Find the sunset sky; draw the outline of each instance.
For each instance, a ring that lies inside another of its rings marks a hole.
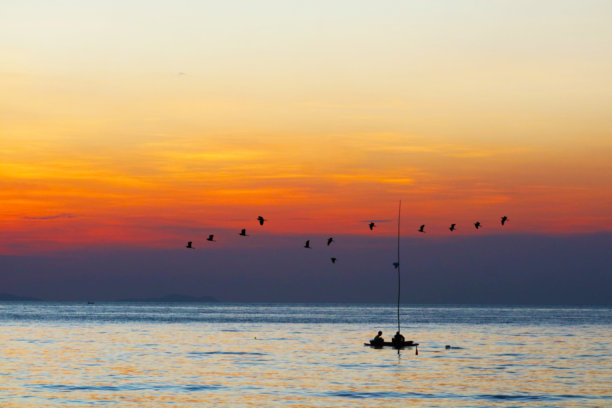
[[[477,219],[484,225],[478,234],[500,234],[499,218],[506,214],[510,220],[502,232],[526,234],[579,234],[612,231],[612,2],[606,1],[226,1],[25,1],[0,1],[0,255],[36,254],[95,246],[154,248],[182,247],[187,240],[200,241],[209,233],[234,235],[241,228],[257,231],[256,216],[263,215],[268,221],[262,231],[272,235],[329,234],[368,235],[367,221],[377,220],[376,236],[394,236],[398,200],[403,202],[403,235],[418,237],[417,227],[425,223],[430,236],[447,236],[449,223],[457,223],[457,234],[477,234],[472,225]],[[220,238],[219,246],[232,245]]]

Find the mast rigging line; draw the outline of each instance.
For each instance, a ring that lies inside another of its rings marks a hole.
[[[398,332],[400,332],[400,299],[401,287],[400,270],[401,266],[400,257],[400,232],[401,210],[401,200],[399,201],[398,218],[398,225],[397,248],[397,260],[398,268],[397,266],[398,274],[398,282],[397,305],[397,312],[398,328]]]

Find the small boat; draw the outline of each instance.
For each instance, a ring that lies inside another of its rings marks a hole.
[[[395,349],[400,349],[413,347],[417,347],[419,344],[412,341],[394,342],[393,341],[389,342],[386,341],[382,342],[375,342],[371,340],[369,343],[364,343],[364,346],[368,346],[370,347],[379,349],[385,347],[391,347]]]
[[[401,330],[400,323],[400,296],[401,292],[400,267],[400,237],[401,203],[401,199],[399,203],[398,216],[397,248],[397,261],[393,263],[393,264],[397,271],[398,282],[397,285],[397,333],[399,334]],[[365,346],[379,349],[385,347],[391,347],[399,350],[405,348],[416,347],[420,344],[415,343],[411,340],[407,341],[379,341],[383,339],[379,338],[376,340],[370,340],[369,343],[364,343]],[[418,347],[416,350],[416,354],[418,354]],[[402,339],[403,335],[399,338]]]

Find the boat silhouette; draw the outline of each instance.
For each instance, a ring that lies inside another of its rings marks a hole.
[[[400,296],[401,292],[400,255],[400,239],[401,235],[400,231],[401,211],[401,199],[399,203],[398,218],[397,249],[397,261],[393,263],[393,265],[397,271],[398,280],[397,303],[397,332],[395,337],[390,341],[384,341],[381,337],[377,336],[375,339],[371,340],[367,343],[364,343],[364,346],[369,346],[373,348],[380,349],[386,347],[391,347],[398,350],[405,348],[417,347],[419,344],[411,340],[406,341],[401,334],[400,319]],[[425,227],[422,225],[421,230]],[[417,348],[416,354],[418,354],[418,350]]]

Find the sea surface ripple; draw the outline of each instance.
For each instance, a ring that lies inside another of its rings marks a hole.
[[[402,333],[420,344],[417,350],[370,349],[363,344],[380,329],[389,339],[397,329],[396,308],[390,305],[325,304],[227,304],[97,303],[93,305],[74,303],[0,302],[0,407],[22,408],[57,407],[191,407],[214,406],[249,407],[406,407],[603,407],[612,406],[612,351],[611,340],[612,307],[572,307],[402,306]]]

